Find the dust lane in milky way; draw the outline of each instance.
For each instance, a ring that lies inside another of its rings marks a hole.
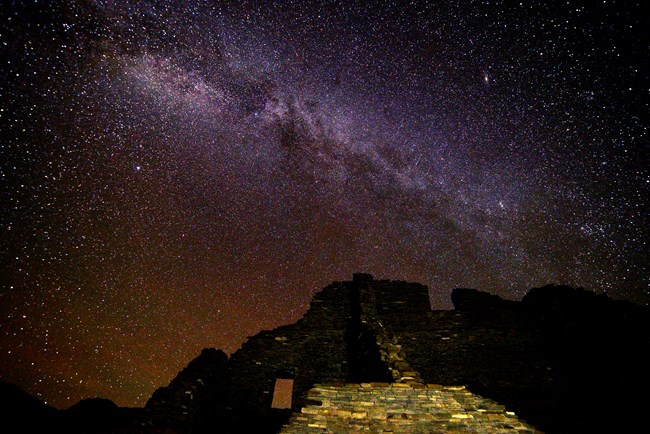
[[[299,319],[313,294],[332,280],[346,280],[355,270],[428,284],[433,308],[450,308],[449,293],[454,287],[474,287],[517,300],[531,287],[554,283],[574,285],[648,305],[647,192],[647,38],[641,29],[641,3],[567,1],[538,5],[527,2],[306,2],[140,1],[76,0],[65,2],[14,2],[2,5],[0,98],[2,203],[2,285],[0,296],[0,375],[57,407],[66,407],[85,397],[103,396],[121,405],[143,405],[155,388],[165,384],[205,346],[234,352],[248,335]]]

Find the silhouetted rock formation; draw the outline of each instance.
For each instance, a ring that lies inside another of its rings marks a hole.
[[[535,287],[520,302],[504,300],[496,296],[470,289],[456,289],[451,293],[455,311],[431,311],[426,286],[400,281],[375,280],[369,274],[355,274],[352,281],[333,283],[314,296],[308,311],[300,321],[252,336],[229,358],[221,351],[206,349],[166,387],[157,389],[143,410],[117,414],[113,403],[94,400],[71,407],[60,423],[73,428],[88,427],[105,417],[118,422],[114,432],[150,433],[159,432],[196,433],[275,433],[291,418],[291,432],[299,432],[301,423],[316,422],[331,413],[343,417],[373,417],[371,426],[397,426],[390,413],[375,405],[371,412],[351,412],[343,408],[348,395],[364,405],[374,405],[361,399],[402,399],[413,404],[422,418],[430,404],[413,402],[416,396],[462,397],[473,404],[448,422],[458,429],[489,410],[496,417],[509,417],[494,400],[546,433],[639,431],[646,399],[637,398],[637,392],[647,393],[649,382],[650,312],[647,308],[578,289],[562,286]],[[23,395],[9,427],[28,422],[32,413],[52,419],[54,410]],[[271,407],[276,379],[293,379],[291,410]],[[328,410],[317,396],[325,392],[336,398],[338,408]],[[444,425],[449,417],[444,411],[431,418]],[[477,395],[444,387],[466,385]],[[5,390],[3,396],[17,393]],[[525,426],[514,420],[512,425]]]
[[[51,422],[56,418],[57,410],[52,407],[47,405],[37,398],[30,395],[15,385],[0,380],[0,432],[12,433],[35,432],[44,432],[48,429]]]
[[[68,434],[99,434],[132,433],[137,419],[142,411],[141,409],[120,408],[110,400],[99,398],[91,398],[85,399],[64,410],[58,410],[46,404],[14,385],[0,380],[0,433],[7,434],[26,434],[52,432],[64,432]]]
[[[100,398],[89,398],[80,401],[62,412],[59,421],[61,431],[69,433],[77,433],[81,434],[90,433],[114,433],[129,428],[131,425],[132,418],[128,409],[120,408],[111,400]]]

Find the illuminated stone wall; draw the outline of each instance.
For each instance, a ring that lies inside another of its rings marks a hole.
[[[308,392],[311,399],[317,403],[305,407],[292,416],[289,423],[280,431],[284,434],[321,433],[326,432],[341,433],[356,432],[439,433],[453,432],[476,433],[532,433],[538,431],[518,419],[514,414],[495,402],[471,393],[463,387],[432,385],[411,385],[403,383],[362,383],[339,386],[319,385]]]
[[[332,283],[314,296],[308,311],[298,322],[254,335],[219,368],[218,375],[211,379],[197,363],[152,397],[146,408],[151,412],[145,425],[185,432],[276,433],[285,425],[284,432],[323,432],[323,424],[335,431],[346,424],[372,429],[379,427],[405,433],[412,429],[455,429],[467,432],[491,432],[538,429],[547,432],[620,432],[635,421],[622,415],[644,411],[641,401],[633,399],[633,389],[646,390],[650,384],[648,370],[650,359],[645,350],[650,347],[650,316],[647,309],[574,288],[551,286],[532,290],[519,302],[503,300],[487,293],[468,289],[453,290],[454,311],[431,311],[427,286],[400,281],[376,280],[368,274],[355,274],[351,281]],[[273,408],[273,392],[277,379],[292,379],[291,409]],[[209,396],[209,406],[191,401],[194,397]]]

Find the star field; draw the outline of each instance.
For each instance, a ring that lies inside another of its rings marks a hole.
[[[648,271],[648,39],[643,28],[648,15],[640,2],[608,1],[218,1],[148,1],[73,0],[3,2],[0,9],[0,190],[3,210],[0,219],[0,377],[63,409],[86,397],[101,396],[124,406],[140,406],[206,346],[233,353],[249,335],[300,319],[314,293],[333,280],[348,280],[355,271],[428,284],[433,309],[449,309],[452,288],[473,287],[518,300],[532,287],[552,283],[573,285],[645,305],[650,302]]]

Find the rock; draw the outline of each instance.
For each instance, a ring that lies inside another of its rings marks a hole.
[[[14,384],[0,380],[0,432],[8,434],[47,432],[58,425],[58,417],[57,410],[38,399],[32,396]]]

